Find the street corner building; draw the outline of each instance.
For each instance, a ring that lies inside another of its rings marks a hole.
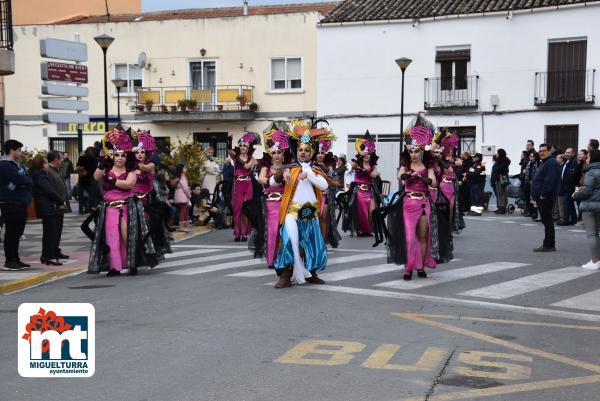
[[[394,61],[405,56],[413,61],[405,71],[404,106],[404,127],[420,111],[438,127],[448,127],[460,136],[460,151],[482,154],[488,163],[498,148],[504,148],[511,157],[517,158],[528,138],[536,143],[549,142],[562,149],[572,146],[577,149],[585,147],[589,138],[597,137],[596,123],[600,115],[596,100],[600,52],[594,44],[600,39],[600,1],[544,1],[482,2],[429,0],[415,1],[385,0],[349,0],[342,2],[320,22],[318,32],[318,91],[317,110],[319,115],[327,119],[339,138],[335,151],[351,154],[354,141],[368,129],[378,143],[382,179],[393,180],[398,165],[401,99],[401,71]],[[511,173],[518,173],[516,162]]]
[[[226,157],[228,149],[247,131],[261,132],[271,127],[273,121],[288,122],[295,118],[316,114],[317,96],[317,26],[319,21],[336,7],[335,1],[305,4],[198,9],[145,13],[69,16],[57,21],[14,26],[14,51],[18,68],[15,74],[5,79],[5,137],[22,141],[27,149],[53,149],[70,152],[72,158],[81,152],[77,140],[77,123],[44,123],[43,118],[41,86],[40,75],[40,39],[80,40],[88,45],[88,66],[89,110],[90,122],[83,125],[83,148],[91,146],[120,121],[126,127],[151,131],[160,152],[165,152],[169,143],[196,141],[204,147],[214,147],[217,159]],[[104,119],[103,52],[93,38],[103,34],[111,35],[115,40],[107,50],[108,81],[108,128]],[[119,81],[120,89],[112,84]]]

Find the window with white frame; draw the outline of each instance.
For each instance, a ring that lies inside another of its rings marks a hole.
[[[113,64],[113,79],[122,79],[127,81],[127,85],[121,89],[121,95],[130,95],[132,96],[136,94],[137,90],[143,86],[143,69],[134,64],[121,63]],[[117,92],[113,85],[113,93],[116,97]]]
[[[279,58],[271,58],[271,83],[270,87],[272,91],[301,90],[303,87],[303,67],[302,58],[298,57],[283,57]]]

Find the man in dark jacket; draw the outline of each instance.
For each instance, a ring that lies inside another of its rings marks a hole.
[[[32,180],[29,176],[26,170],[20,163],[21,153],[23,144],[15,140],[8,140],[4,145],[4,150],[5,156],[0,158],[0,207],[6,228],[4,243],[3,242],[6,261],[5,266],[5,270],[19,270],[31,266],[20,261],[18,251],[20,238],[23,234],[25,228],[27,216],[27,208],[31,201],[31,196],[30,192],[32,185]]]
[[[534,252],[548,252],[555,251],[555,235],[554,224],[552,216],[552,211],[555,200],[560,179],[560,168],[556,159],[552,155],[551,151],[552,147],[546,144],[540,144],[539,149],[540,157],[542,161],[535,173],[530,186],[532,200],[537,202],[539,214],[545,229],[545,237],[542,246],[534,249]]]
[[[60,248],[60,242],[62,234],[64,221],[64,214],[67,209],[68,190],[62,177],[59,171],[59,169],[63,161],[61,153],[53,150],[48,152],[47,159],[49,164],[48,175],[49,180],[53,188],[63,200],[62,205],[57,205],[56,212],[57,210],[56,219],[56,250],[53,254],[59,259],[69,259],[67,255],[63,254]]]
[[[472,206],[483,208],[485,203],[484,198],[484,190],[486,178],[486,169],[485,164],[482,159],[481,153],[477,153],[472,157],[473,163],[467,172],[467,179],[471,200]]]
[[[565,151],[564,155],[566,160],[561,169],[561,178],[559,190],[559,194],[562,198],[563,206],[563,221],[559,222],[558,225],[564,226],[577,224],[577,214],[572,196],[579,182],[581,174],[580,166],[576,158],[575,150],[570,147]]]
[[[467,174],[469,170],[473,165],[473,161],[471,156],[467,151],[463,151],[460,156],[462,163],[457,169],[456,173],[459,186],[459,202],[461,209],[462,213],[469,211],[471,206],[471,201],[470,194],[468,186],[467,178]]]

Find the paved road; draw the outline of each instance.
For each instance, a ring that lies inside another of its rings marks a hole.
[[[107,400],[449,400],[596,400],[600,385],[600,273],[586,271],[577,267],[588,260],[583,231],[572,227],[557,231],[557,253],[535,254],[530,250],[541,242],[542,227],[519,216],[468,218],[469,228],[455,239],[455,260],[430,273],[430,278],[403,282],[398,267],[387,265],[383,248],[372,248],[369,239],[345,238],[339,249],[330,251],[330,267],[322,276],[328,283],[324,286],[304,285],[285,290],[272,289],[273,275],[261,261],[251,259],[244,245],[232,242],[231,231],[218,231],[177,244],[175,253],[158,268],[137,275],[113,278],[80,275],[0,298],[0,331],[7,334],[0,352],[0,400],[82,399]],[[96,307],[96,373],[91,379],[24,379],[17,374],[16,309],[21,302],[91,302]]]

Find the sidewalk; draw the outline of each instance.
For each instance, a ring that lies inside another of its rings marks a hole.
[[[90,241],[81,231],[80,226],[87,216],[74,213],[65,214],[65,217],[61,245],[62,252],[71,258],[67,260],[62,260],[63,266],[46,266],[40,262],[42,243],[42,225],[41,220],[31,220],[27,222],[25,233],[25,239],[20,241],[19,253],[22,260],[32,267],[19,271],[12,271],[0,270],[0,294],[5,294],[58,279],[62,277],[78,274],[87,270],[90,245]],[[174,232],[174,243],[211,230],[211,226],[205,227],[192,227],[192,233]],[[0,267],[4,264],[4,248],[0,246]]]

